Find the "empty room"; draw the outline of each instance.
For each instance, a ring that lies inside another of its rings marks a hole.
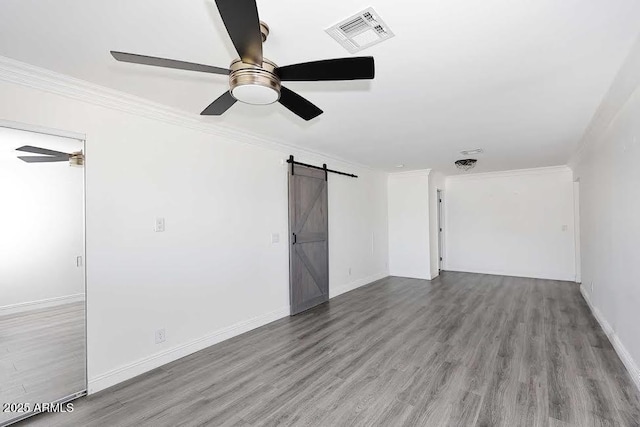
[[[172,426],[640,426],[640,169],[633,170],[640,153],[640,3],[636,0],[343,1],[243,0],[4,0],[0,2],[0,427]]]

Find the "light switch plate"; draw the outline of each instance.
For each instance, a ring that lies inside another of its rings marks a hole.
[[[158,232],[164,232],[165,230],[165,220],[164,218],[158,217],[155,221],[155,231]]]
[[[279,234],[277,233],[273,233],[271,236],[271,243],[279,243]]]

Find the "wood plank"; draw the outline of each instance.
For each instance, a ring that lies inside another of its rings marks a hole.
[[[636,425],[640,417],[640,400],[619,359],[585,306],[575,283],[474,274],[446,272],[433,281],[390,277],[357,289],[292,318],[282,319],[201,351],[78,402],[76,411],[70,414],[43,414],[24,425],[69,426],[280,425],[311,426],[343,425],[366,426],[376,425],[543,426]]]
[[[86,389],[85,324],[84,302],[75,302],[57,306],[8,315],[0,316],[0,403],[43,403],[55,401]],[[0,412],[0,425],[23,414],[17,413]]]

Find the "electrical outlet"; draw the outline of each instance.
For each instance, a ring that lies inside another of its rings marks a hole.
[[[165,331],[165,329],[158,329],[160,330],[156,330],[155,337],[155,343],[158,344],[165,342],[166,338]]]
[[[352,271],[351,266],[350,268],[349,266],[348,273],[350,277],[352,273]]]

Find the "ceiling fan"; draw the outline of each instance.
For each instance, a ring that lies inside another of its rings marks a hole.
[[[41,156],[18,156],[19,159],[25,162],[30,163],[68,162],[72,166],[82,166],[84,163],[84,156],[82,150],[78,152],[68,153],[57,151],[39,147],[29,146],[23,146],[16,149],[16,151],[21,151],[30,153],[41,154]]]
[[[257,105],[267,105],[278,101],[295,114],[308,121],[323,113],[322,110],[303,97],[281,85],[282,81],[327,81],[373,79],[375,74],[373,57],[353,57],[315,61],[279,67],[273,62],[263,57],[263,44],[269,33],[269,27],[259,19],[255,0],[216,0],[216,4],[229,35],[240,57],[232,61],[229,69],[169,59],[112,51],[113,57],[118,61],[223,75],[229,75],[230,90],[224,93],[206,108],[200,115],[220,115],[227,111],[236,101]]]

